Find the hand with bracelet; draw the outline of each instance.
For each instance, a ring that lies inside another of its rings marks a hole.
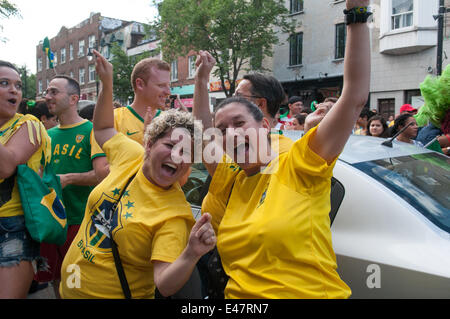
[[[368,6],[370,2],[369,0],[346,0],[346,10],[344,10],[346,24],[348,25],[356,23],[365,23],[368,19],[372,13],[369,9]]]

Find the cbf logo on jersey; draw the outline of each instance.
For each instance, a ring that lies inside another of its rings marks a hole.
[[[84,135],[80,135],[80,134],[76,136],[76,143],[81,143],[83,141],[84,137]]]
[[[101,203],[102,204],[93,206],[97,207],[91,217],[91,220],[88,224],[86,230],[86,247],[94,247],[101,250],[106,250],[103,252],[111,252],[111,247],[110,233],[115,232],[123,228],[121,220],[122,207],[121,203],[116,204],[116,200],[103,192],[101,197],[97,203]]]

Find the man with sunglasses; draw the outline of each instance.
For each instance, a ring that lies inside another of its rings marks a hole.
[[[80,87],[77,81],[70,77],[59,75],[53,78],[44,94],[50,113],[58,117],[60,125],[50,129],[48,133],[52,140],[52,162],[55,173],[59,175],[63,191],[63,200],[65,207],[69,226],[66,244],[62,246],[45,244],[41,245],[41,251],[49,261],[50,273],[40,273],[38,277],[39,281],[59,281],[61,274],[61,265],[68,248],[77,232],[83,219],[87,200],[91,191],[101,180],[100,176],[106,176],[107,161],[104,153],[95,152],[92,147],[94,138],[93,131],[93,126],[91,122],[79,116],[77,105],[80,98]],[[55,289],[60,284],[56,282]]]

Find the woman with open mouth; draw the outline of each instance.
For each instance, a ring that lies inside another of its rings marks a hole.
[[[225,298],[253,299],[270,298],[349,298],[351,290],[340,278],[332,245],[329,214],[330,210],[330,189],[334,166],[350,135],[358,117],[368,98],[370,78],[370,60],[369,27],[361,20],[348,24],[344,68],[344,86],[341,96],[317,126],[312,128],[285,153],[264,157],[260,153],[269,148],[269,138],[262,138],[255,144],[250,143],[250,150],[253,146],[258,154],[256,162],[245,161],[234,163],[204,163],[212,177],[209,192],[226,210],[202,212],[211,214],[217,234],[217,247],[225,273],[229,278],[224,291]],[[246,152],[247,148],[241,148],[236,151],[226,143],[237,135],[236,128],[251,129],[269,133],[269,126],[258,107],[252,103],[233,98],[221,102],[215,111],[214,125],[224,133],[227,139],[220,146],[231,158],[240,152]],[[205,130],[213,124],[212,119],[207,117],[209,108],[207,85],[215,61],[209,53],[202,51],[197,61],[196,82],[194,97],[194,116],[202,120]],[[366,12],[369,0],[346,0],[347,9],[355,14]]]
[[[114,243],[116,244],[130,292],[132,298],[154,298],[156,287],[162,296],[170,296],[177,292],[188,280],[199,258],[215,246],[215,235],[210,222],[211,215],[204,215],[195,223],[190,207],[178,182],[189,168],[192,159],[189,151],[177,146],[183,142],[193,146],[194,130],[197,124],[190,113],[174,110],[164,111],[145,128],[144,147],[139,143],[116,131],[114,127],[112,91],[113,75],[112,65],[94,49],[96,57],[96,71],[102,83],[102,87],[95,110],[93,121],[95,137],[99,145],[106,153],[110,167],[110,173],[90,194],[83,221],[79,231],[63,261],[60,290],[62,298],[100,298],[115,299],[128,297],[119,279],[119,271],[115,265]],[[75,274],[70,271],[72,265],[78,265],[79,273]]]
[[[16,180],[16,169],[19,164],[26,164],[37,173],[44,171],[40,161],[45,165],[50,162],[51,152],[51,142],[45,128],[39,120],[31,115],[23,115],[16,112],[22,99],[22,84],[19,72],[15,66],[5,61],[0,61],[0,208],[0,298],[26,298],[34,275],[35,271],[45,268],[39,255],[39,244],[32,239],[26,228],[23,210]]]

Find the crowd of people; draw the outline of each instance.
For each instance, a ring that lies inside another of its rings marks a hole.
[[[197,58],[193,109],[190,113],[170,90],[170,64],[156,58],[147,58],[136,64],[130,77],[135,99],[129,106],[115,106],[113,98],[113,66],[95,49],[96,71],[102,85],[96,105],[80,113],[77,107],[80,96],[80,87],[77,81],[65,75],[54,76],[40,101],[22,99],[21,80],[17,68],[9,62],[0,61],[0,180],[1,184],[0,223],[0,298],[26,298],[32,284],[52,282],[57,298],[160,298],[174,296],[188,281],[202,257],[217,256],[225,275],[221,294],[227,298],[349,298],[351,290],[339,275],[332,246],[329,216],[330,200],[330,181],[337,158],[352,133],[380,137],[396,136],[399,141],[416,144],[418,128],[410,108],[388,124],[384,118],[365,108],[369,92],[370,70],[369,30],[365,22],[348,24],[344,74],[345,83],[340,97],[305,106],[300,96],[287,97],[281,83],[272,76],[256,73],[246,74],[236,89],[234,96],[221,102],[212,115],[209,104],[208,84],[215,61],[208,51],[200,51]],[[17,166],[24,163],[40,174],[46,165],[52,164],[61,183],[68,225],[67,241],[62,245],[35,242],[27,232],[20,197],[14,181]],[[220,155],[218,161],[202,160],[212,179],[202,205],[202,215],[196,222],[181,187],[189,176],[194,154],[176,146],[183,142],[195,149],[195,132],[215,128],[224,138],[202,143],[202,148],[212,148]],[[304,136],[295,142],[282,134],[282,130],[303,130]],[[79,285],[72,285],[70,265],[77,265],[81,272]],[[347,9],[368,6],[368,0],[347,0]],[[261,133],[255,141],[244,134],[248,129]],[[288,112],[280,116],[280,106],[287,103]],[[178,100],[181,108],[173,108],[174,100]]]

